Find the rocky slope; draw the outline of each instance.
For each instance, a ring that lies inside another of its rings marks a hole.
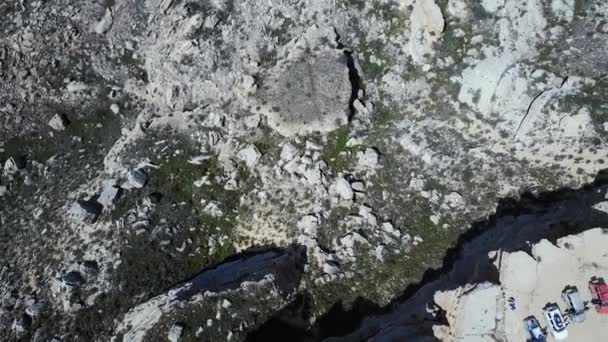
[[[348,308],[360,297],[379,308],[393,302],[408,286],[420,282],[427,270],[439,268],[447,252],[477,222],[494,213],[502,199],[588,185],[605,166],[608,134],[606,63],[608,5],[600,1],[562,0],[483,0],[376,0],[268,1],[124,0],[75,3],[67,0],[5,1],[0,8],[0,69],[0,339],[126,340],[243,340],[276,315],[295,310],[306,317],[296,320],[303,338],[345,337],[359,332],[348,324],[330,329],[319,328],[339,302]],[[561,222],[565,213],[557,211],[535,225]],[[422,336],[427,329],[399,328],[411,336]],[[504,249],[508,241],[501,239],[494,249]],[[538,239],[550,230],[539,230]]]

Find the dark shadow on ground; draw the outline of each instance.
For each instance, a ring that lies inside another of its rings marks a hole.
[[[499,201],[496,212],[487,219],[473,224],[470,229],[461,235],[455,247],[446,252],[441,269],[428,269],[420,282],[407,286],[401,294],[389,305],[382,307],[361,297],[346,310],[341,302],[336,303],[326,314],[318,318],[314,326],[304,329],[299,325],[296,330],[291,323],[290,311],[281,311],[258,329],[250,334],[248,341],[262,341],[255,336],[263,336],[269,341],[291,340],[298,335],[297,341],[316,341],[331,337],[343,337],[356,330],[364,319],[389,313],[397,306],[414,299],[432,301],[432,294],[436,290],[446,290],[470,283],[486,281],[498,283],[498,271],[493,265],[493,260],[488,258],[488,252],[500,249],[505,252],[524,250],[529,253],[532,245],[543,239],[547,239],[554,242],[561,237],[582,232],[597,227],[608,227],[608,214],[592,209],[593,204],[606,200],[604,196],[608,187],[608,169],[599,172],[593,182],[578,189],[563,188],[558,190],[538,193],[524,193],[518,199],[506,198]],[[305,322],[311,317],[302,317],[298,320]],[[424,312],[419,319],[423,319]]]
[[[173,288],[174,295],[177,300],[187,300],[194,295],[208,291],[217,292],[236,289],[245,281],[259,281],[269,274],[273,274],[275,285],[285,296],[298,288],[303,274],[306,261],[306,247],[298,244],[293,244],[285,248],[266,247],[252,249],[227,258],[224,262],[204,270],[189,280]]]

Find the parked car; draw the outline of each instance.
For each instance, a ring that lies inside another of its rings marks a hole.
[[[608,285],[605,283],[603,278],[599,278],[593,277],[589,284],[589,288],[592,295],[592,302],[595,306],[598,313],[604,314],[608,314]]]
[[[529,338],[528,341],[533,342],[546,342],[546,334],[542,328],[541,328],[540,324],[537,319],[533,316],[528,316],[524,321],[526,325]]]
[[[549,326],[551,327],[551,331],[553,336],[556,340],[562,340],[568,337],[568,333],[566,323],[560,309],[558,305],[554,303],[550,303],[545,306],[544,311],[545,317]]]
[[[569,314],[573,321],[579,323],[585,321],[586,317],[586,307],[580,293],[576,287],[572,286],[567,286],[562,292],[562,298],[567,306],[566,313]]]

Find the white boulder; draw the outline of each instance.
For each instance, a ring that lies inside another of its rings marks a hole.
[[[141,169],[136,169],[131,171],[130,171],[127,177],[128,184],[129,184],[131,188],[138,188],[136,189],[142,188],[145,186],[148,180],[148,175]]]
[[[348,181],[342,177],[339,177],[335,182],[334,184],[336,193],[339,197],[345,200],[352,200],[354,196],[354,193]]]
[[[252,168],[256,166],[261,156],[261,154],[256,147],[252,145],[248,145],[247,147],[239,151],[237,155],[240,161],[244,162],[247,166],[248,168]]]
[[[61,131],[65,130],[65,129],[69,123],[67,119],[64,115],[56,114],[51,119],[48,124],[53,130],[57,131]]]
[[[183,334],[184,326],[180,323],[176,323],[171,326],[168,336],[168,340],[171,342],[178,342],[180,341]]]

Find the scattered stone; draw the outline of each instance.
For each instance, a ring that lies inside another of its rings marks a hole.
[[[350,184],[353,191],[360,192],[365,192],[365,184],[362,182],[360,181],[356,181]]]
[[[315,237],[317,233],[317,229],[319,224],[319,220],[317,216],[315,215],[307,215],[303,217],[302,217],[300,221],[297,223],[297,228],[304,234],[313,237]]]
[[[371,148],[367,148],[364,152],[360,151],[357,154],[357,163],[360,168],[365,169],[375,169],[378,165],[379,157],[378,153],[375,149]]]
[[[94,29],[97,34],[103,34],[107,32],[111,27],[113,23],[113,14],[111,9],[107,8],[103,17],[95,26]]]
[[[88,260],[83,262],[80,266],[80,272],[88,276],[94,276],[98,274],[99,272],[99,267],[97,262],[95,261]]]
[[[174,342],[178,342],[180,341],[183,334],[184,326],[182,323],[176,323],[172,325],[168,334],[168,337],[169,341]]]
[[[323,146],[320,145],[309,140],[308,139],[305,143],[305,147],[307,151],[321,151],[323,150]]]
[[[16,303],[16,299],[12,292],[13,291],[5,291],[3,295],[0,299],[0,306],[4,308],[12,308],[14,307]]]
[[[202,154],[200,155],[194,156],[189,159],[188,162],[189,163],[195,165],[200,165],[205,161],[209,160],[211,157],[208,155]]]
[[[208,215],[215,218],[224,216],[223,209],[223,204],[219,202],[215,201],[211,201],[203,208],[203,212]]]
[[[161,11],[164,15],[172,5],[174,1],[175,0],[162,0],[159,6],[160,6]]]
[[[44,311],[47,307],[48,306],[46,302],[37,302],[30,304],[25,310],[26,314],[32,317],[36,317],[43,313]]]
[[[199,188],[203,186],[204,185],[210,185],[209,176],[205,175],[199,179],[194,181],[193,184],[195,187]]]
[[[257,164],[261,156],[261,154],[256,147],[252,145],[248,145],[247,147],[238,152],[237,156],[238,156],[239,160],[244,161],[248,168],[254,168]]]
[[[0,185],[0,197],[2,197],[6,195],[8,191],[8,190],[7,186],[3,185]]]
[[[101,204],[94,200],[79,200],[75,201],[69,210],[69,216],[75,221],[81,223],[91,224],[96,222],[103,209]]]
[[[66,116],[62,114],[55,114],[51,119],[48,124],[53,130],[58,131],[62,131],[66,129],[66,128],[69,124],[70,123]]]
[[[245,126],[250,129],[254,129],[258,127],[260,123],[261,119],[260,115],[253,115],[246,117],[244,120]]]
[[[101,204],[106,209],[111,207],[115,202],[118,198],[121,191],[121,188],[117,184],[115,180],[110,180],[102,182],[102,189],[96,201]]]
[[[323,272],[332,276],[338,275],[341,271],[340,265],[336,262],[332,260],[327,260],[323,265]]]
[[[13,320],[12,329],[17,335],[20,335],[24,333],[30,328],[32,323],[32,319],[29,315],[25,314],[18,319]]]
[[[288,142],[283,145],[280,156],[280,159],[285,162],[288,162],[292,160],[297,156],[298,150],[296,147],[291,144],[291,143]]]
[[[116,115],[118,115],[120,112],[120,108],[117,104],[113,104],[110,106],[110,110]]]
[[[227,299],[223,299],[221,304],[222,308],[227,309],[229,309],[232,305],[232,303]]]
[[[12,157],[11,157],[4,163],[3,170],[3,175],[6,176],[11,176],[18,172],[19,168],[16,160]]]
[[[24,177],[23,181],[24,185],[29,186],[33,185],[34,184],[34,180],[32,176],[28,174]]]
[[[352,200],[354,196],[354,194],[349,182],[347,180],[342,177],[340,177],[334,182],[336,192],[342,199],[347,200]]]
[[[431,222],[435,225],[438,225],[440,221],[440,216],[436,215],[431,215],[429,218]]]
[[[140,169],[137,169],[130,171],[128,175],[127,180],[129,184],[132,188],[136,188],[138,189],[142,188],[146,185],[148,180],[148,176],[144,170]]]
[[[444,197],[444,204],[448,206],[451,209],[461,209],[465,207],[465,202],[463,198],[460,194],[456,192],[452,192]]]
[[[398,238],[401,236],[401,232],[397,229],[396,230],[391,222],[384,222],[381,227],[382,229],[382,230],[391,235]]]
[[[601,211],[607,214],[608,214],[608,201],[604,201],[598,203],[593,206],[594,209]]]
[[[79,271],[71,271],[62,277],[62,279],[66,285],[73,287],[79,287],[85,284],[86,281]]]
[[[379,245],[374,249],[373,254],[379,261],[383,261],[384,260],[384,256],[386,252],[386,248],[383,245]]]

